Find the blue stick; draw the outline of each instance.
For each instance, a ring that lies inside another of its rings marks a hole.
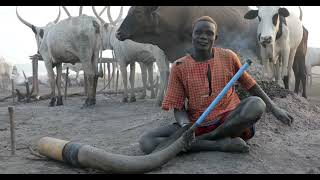
[[[233,85],[241,76],[244,72],[252,63],[252,62],[249,58],[246,62],[238,71],[233,77],[219,94],[209,106],[202,114],[198,119],[193,125],[191,128],[192,129],[193,129],[200,125],[205,119],[208,115],[214,108],[222,98]]]

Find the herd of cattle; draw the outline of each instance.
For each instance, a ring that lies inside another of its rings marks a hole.
[[[260,57],[265,71],[271,73],[275,81],[279,83],[282,79],[284,86],[288,90],[291,77],[291,69],[293,69],[295,77],[295,92],[298,93],[301,81],[303,89],[302,96],[306,98],[306,83],[309,76],[311,81],[311,67],[320,65],[320,49],[307,47],[308,37],[308,30],[304,27],[302,22],[303,14],[301,8],[299,17],[292,14],[285,8],[278,6],[258,6],[258,10],[253,10],[246,6],[230,6],[226,7],[204,6],[134,6],[130,8],[126,17],[122,19],[123,10],[122,6],[118,17],[114,22],[110,13],[110,6],[106,6],[99,14],[93,6],[92,9],[95,17],[83,15],[81,6],[78,16],[71,16],[66,7],[63,7],[69,18],[59,21],[61,12],[59,6],[59,13],[55,20],[44,27],[37,27],[23,19],[16,8],[16,14],[19,20],[34,31],[36,39],[38,51],[44,61],[48,75],[51,91],[50,106],[62,105],[61,86],[62,63],[81,64],[78,70],[83,70],[87,97],[84,106],[93,106],[96,102],[97,78],[102,76],[102,66],[98,67],[103,50],[113,50],[115,58],[119,64],[124,86],[123,102],[127,102],[129,97],[127,87],[127,67],[130,63],[130,102],[135,101],[134,84],[135,62],[139,63],[142,73],[143,87],[147,86],[147,75],[151,86],[151,97],[157,97],[157,103],[161,104],[167,84],[169,73],[169,63],[185,55],[192,46],[191,41],[192,22],[200,16],[207,15],[213,18],[218,24],[219,37],[216,43],[219,46],[232,49],[233,40],[240,36],[245,40],[242,48],[250,49]],[[160,88],[156,96],[153,89],[153,65],[156,61],[160,75]],[[5,62],[0,61],[0,77],[4,77],[8,68],[4,66]],[[107,8],[109,23],[100,16]],[[53,70],[56,66],[57,73],[56,80]],[[55,92],[55,84],[59,92],[57,98]]]

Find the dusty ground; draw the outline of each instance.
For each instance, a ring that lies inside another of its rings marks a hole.
[[[11,99],[0,103],[0,173],[100,173],[91,169],[82,169],[74,168],[59,162],[43,159],[33,156],[28,149],[30,145],[34,146],[41,137],[47,136],[85,143],[105,150],[109,152],[130,155],[142,155],[138,145],[138,140],[141,134],[145,131],[174,121],[172,112],[167,113],[154,106],[155,100],[147,99],[128,104],[120,103],[121,96],[99,94],[97,98],[97,106],[93,109],[80,109],[85,97],[73,97],[64,102],[64,106],[48,108],[48,100],[26,104],[21,102],[15,106],[17,151],[15,156],[10,156],[10,133],[8,113],[7,107],[12,103]],[[248,142],[251,148],[249,154],[237,154],[217,152],[205,152],[181,155],[173,159],[161,168],[150,173],[320,173],[320,103],[319,98],[314,97],[307,100],[295,95],[288,95],[286,99],[275,98],[275,102],[288,111],[295,119],[294,124],[290,127],[283,124],[276,120],[270,113],[266,113],[256,126],[257,131],[255,137]],[[80,92],[83,88],[72,88],[68,92]],[[41,86],[41,92],[49,91],[47,87]],[[6,92],[0,95],[5,96]]]

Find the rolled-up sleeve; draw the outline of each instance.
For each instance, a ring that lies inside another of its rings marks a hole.
[[[244,89],[248,90],[256,84],[256,81],[252,78],[250,74],[245,71],[239,79],[238,81],[239,81],[241,85]],[[240,69],[242,65],[239,59],[235,53],[231,51],[230,50],[231,57],[233,60],[235,69],[235,73]]]
[[[182,75],[179,68],[177,64],[174,64],[171,69],[168,85],[164,99],[163,103],[162,104],[162,109],[168,111],[168,110],[176,108],[177,109],[182,109],[184,106],[185,98],[186,100],[185,92],[182,80]]]

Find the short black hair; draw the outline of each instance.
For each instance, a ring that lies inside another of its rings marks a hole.
[[[216,22],[209,16],[202,16],[200,17],[193,22],[192,26],[192,30],[193,30],[196,23],[202,21],[206,21],[214,24],[215,26],[215,33],[217,33],[217,31],[218,27]]]

